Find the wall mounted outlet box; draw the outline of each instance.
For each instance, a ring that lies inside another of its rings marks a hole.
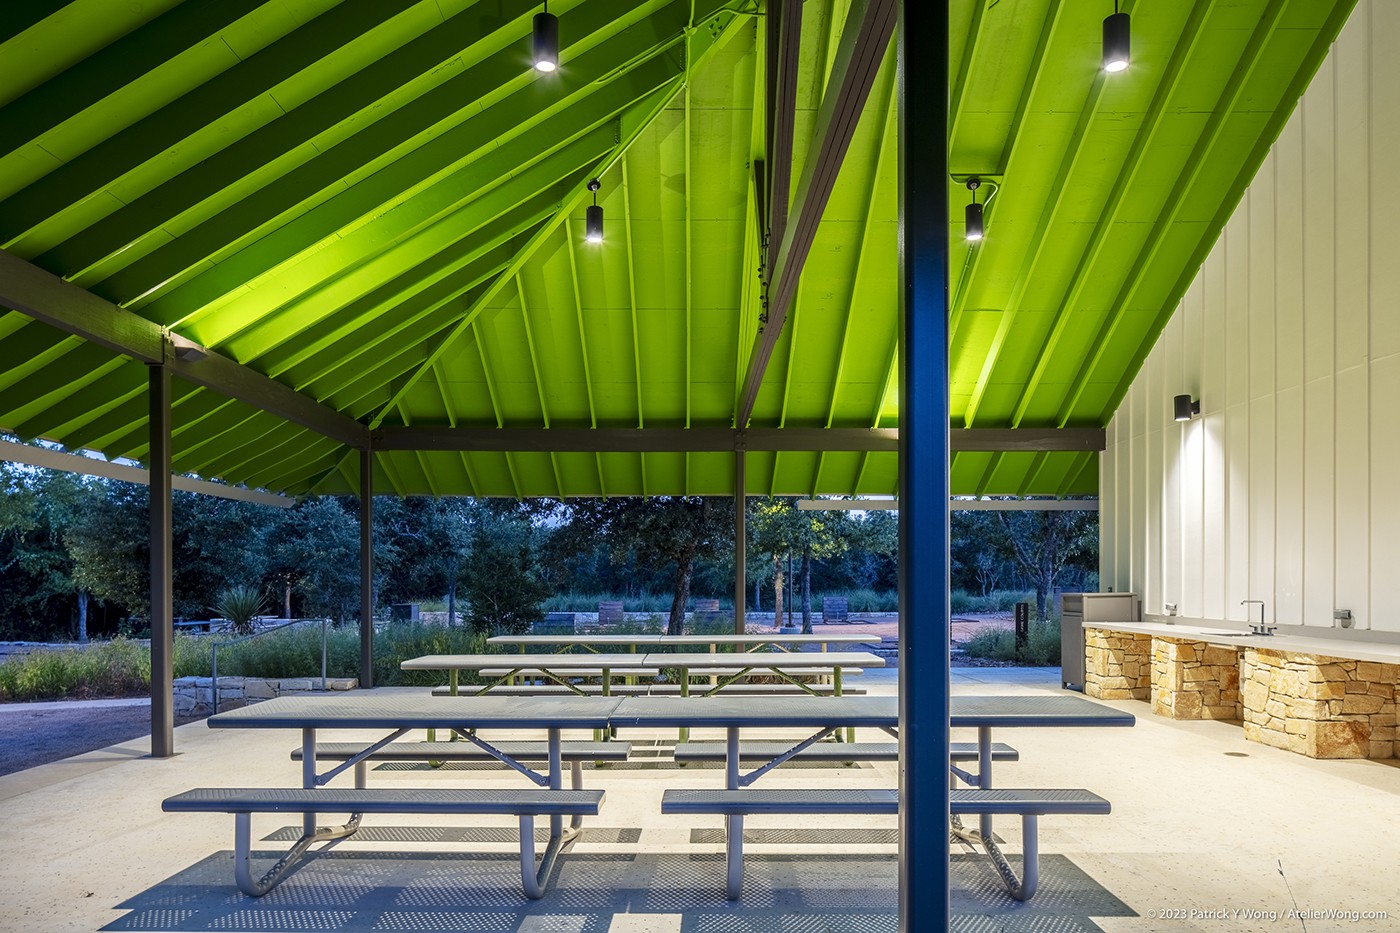
[[[1351,610],[1334,610],[1334,625],[1338,625],[1343,628],[1351,628],[1354,623],[1353,615]]]

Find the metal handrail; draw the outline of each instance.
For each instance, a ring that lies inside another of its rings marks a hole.
[[[217,653],[219,648],[238,644],[300,624],[318,621],[314,619],[297,619],[230,640],[211,643],[211,709],[213,714],[218,714],[218,674]],[[321,689],[324,694],[327,688],[327,625],[329,620],[323,618],[319,620],[321,627]]]

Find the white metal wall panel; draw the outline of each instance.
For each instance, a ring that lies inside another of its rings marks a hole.
[[[1361,0],[1110,424],[1101,520],[1107,530],[1104,584],[1144,593],[1148,612],[1172,601],[1189,617],[1244,620],[1243,598],[1264,599],[1280,624],[1331,626],[1333,609],[1351,609],[1359,627],[1400,631],[1400,614],[1391,595],[1400,564],[1400,386],[1400,93],[1400,2]],[[1171,421],[1170,397],[1188,392],[1201,399],[1202,417],[1183,426]]]

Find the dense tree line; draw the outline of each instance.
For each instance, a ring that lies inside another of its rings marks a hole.
[[[693,598],[717,598],[732,606],[734,570],[732,498],[671,497],[509,501],[379,497],[375,509],[375,603],[445,601],[450,618],[483,630],[522,630],[544,614],[540,604],[552,594],[670,595],[669,628],[677,631]],[[0,463],[0,639],[40,639],[141,632],[148,625],[148,493],[146,487]],[[204,619],[232,587],[256,587],[268,615],[356,620],[359,611],[358,508],[350,497],[308,498],[284,509],[178,491],[174,495],[174,593],[176,617]],[[748,501],[747,602],[750,610],[801,612],[804,630],[810,630],[814,593],[896,589],[896,518],[889,512],[800,511],[792,498]],[[1035,589],[1042,616],[1051,587],[1089,583],[1097,560],[1097,515],[1073,512],[953,512],[953,588],[984,594],[997,589]]]

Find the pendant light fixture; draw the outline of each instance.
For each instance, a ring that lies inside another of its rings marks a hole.
[[[1118,2],[1115,0],[1115,13],[1103,20],[1103,69],[1109,73],[1118,73],[1128,68],[1130,61],[1130,17],[1128,13],[1118,11]]]
[[[548,12],[546,3],[543,12],[535,16],[533,22],[533,63],[536,70],[543,73],[551,73],[557,71],[559,58],[558,27],[558,18]]]
[[[984,237],[983,214],[983,205],[976,202],[976,191],[981,184],[980,179],[974,177],[967,181],[966,185],[973,194],[973,202],[966,206],[965,217],[965,238],[969,241],[979,241]]]
[[[595,178],[589,181],[587,187],[593,194],[593,204],[586,209],[586,241],[590,243],[603,243],[603,208],[596,203],[597,193],[601,186],[599,180]]]

